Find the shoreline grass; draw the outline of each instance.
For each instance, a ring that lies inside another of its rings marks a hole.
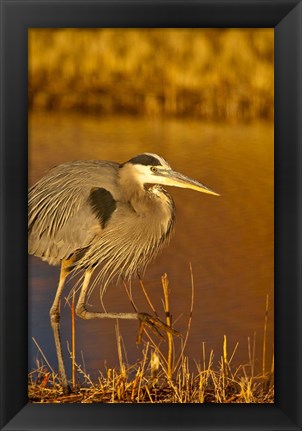
[[[238,342],[229,355],[227,336],[223,337],[222,353],[218,367],[214,368],[214,351],[207,352],[205,342],[202,343],[200,362],[195,361],[195,368],[191,365],[185,350],[191,324],[194,301],[194,283],[192,269],[190,265],[191,279],[191,305],[185,336],[176,337],[167,331],[167,343],[160,343],[163,337],[157,329],[153,332],[145,325],[141,325],[137,341],[144,343],[141,359],[134,364],[127,364],[125,349],[117,320],[116,327],[116,335],[119,364],[117,368],[108,368],[103,372],[99,371],[97,380],[93,381],[82,365],[77,362],[75,355],[75,335],[74,298],[70,304],[72,324],[71,349],[68,347],[70,357],[72,364],[72,381],[73,393],[64,396],[58,375],[54,371],[37,342],[33,339],[41,355],[42,360],[37,359],[36,368],[28,374],[28,398],[30,403],[274,403],[274,356],[270,371],[265,366],[267,347],[266,331],[267,329],[268,299],[267,295],[265,309],[262,366],[262,373],[255,375],[255,333],[253,340],[248,339],[248,360],[246,364],[233,367],[233,360],[238,346]],[[169,286],[167,274],[162,277],[163,305],[167,327],[172,327],[172,318],[169,301]],[[149,305],[154,314],[158,317],[141,279],[140,284]],[[125,285],[126,291],[135,310],[136,308],[130,292]]]
[[[29,402],[36,403],[274,403],[274,394],[273,373],[269,372],[264,375],[251,376],[249,365],[241,366],[234,370],[231,367],[229,361],[222,361],[218,370],[213,370],[213,351],[211,351],[208,358],[201,364],[196,364],[196,371],[190,371],[188,358],[184,357],[174,377],[170,379],[169,370],[148,343],[145,347],[142,360],[133,365],[128,365],[122,362],[119,368],[108,368],[105,373],[101,373],[96,381],[92,381],[80,365],[76,365],[77,373],[84,379],[84,383],[76,384],[73,393],[69,395],[63,395],[62,389],[57,374],[52,373],[42,364],[36,369],[29,373],[28,396]]]

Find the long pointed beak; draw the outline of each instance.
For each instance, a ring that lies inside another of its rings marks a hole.
[[[180,173],[172,170],[170,171],[166,171],[163,175],[165,178],[165,184],[167,185],[191,189],[201,192],[217,196],[221,196],[203,184]]]

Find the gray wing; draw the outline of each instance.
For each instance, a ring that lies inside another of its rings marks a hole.
[[[68,163],[55,167],[29,190],[28,239],[28,252],[40,257],[52,264],[57,264],[63,259],[67,259],[72,255],[90,246],[105,226],[107,221],[116,207],[115,202],[119,199],[118,176],[118,163],[99,161],[80,161]]]

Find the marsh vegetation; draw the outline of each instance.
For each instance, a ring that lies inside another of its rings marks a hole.
[[[199,118],[204,120],[247,121],[273,118],[273,94],[274,82],[273,67],[274,49],[272,29],[30,29],[29,34],[29,108],[34,109],[90,112],[105,114],[153,115],[157,116]]]
[[[144,343],[141,359],[134,364],[127,363],[127,351],[120,334],[118,321],[116,325],[116,336],[119,364],[118,368],[108,368],[103,372],[99,371],[99,377],[93,381],[83,365],[78,362],[75,356],[75,326],[74,299],[70,303],[72,326],[71,344],[69,350],[72,367],[72,382],[73,394],[64,395],[57,375],[35,340],[40,355],[36,363],[37,367],[29,373],[28,397],[30,402],[37,403],[274,403],[274,360],[269,370],[265,369],[266,357],[266,341],[268,302],[267,298],[264,322],[262,367],[262,373],[255,375],[255,338],[247,342],[247,363],[236,367],[231,366],[238,345],[229,353],[227,337],[223,337],[222,353],[219,360],[219,367],[215,369],[213,365],[215,353],[213,351],[207,352],[205,343],[202,343],[200,360],[195,360],[194,370],[190,365],[185,349],[190,332],[194,305],[194,282],[191,274],[192,289],[191,294],[191,308],[189,314],[186,334],[179,334],[176,338],[171,333],[161,334],[156,329],[155,333],[141,326],[136,341]],[[168,278],[165,274],[162,278],[163,296],[163,307],[167,325],[171,327],[172,317],[170,307]],[[141,281],[141,287],[145,295],[153,314],[158,315]],[[136,310],[131,293],[125,285],[129,299]]]

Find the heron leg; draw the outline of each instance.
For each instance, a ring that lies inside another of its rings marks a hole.
[[[172,328],[168,326],[164,323],[158,318],[152,316],[147,313],[128,313],[106,312],[91,312],[87,311],[86,306],[86,301],[88,290],[89,284],[92,274],[93,270],[86,270],[84,278],[79,297],[76,308],[76,312],[78,316],[84,319],[102,318],[125,319],[134,319],[140,321],[141,325],[145,324],[153,329],[158,334],[160,334],[157,328],[165,329],[166,331],[178,336],[180,334]]]
[[[53,304],[50,310],[50,316],[51,326],[53,331],[56,350],[58,363],[58,367],[59,373],[61,380],[64,394],[68,394],[72,392],[68,384],[64,363],[63,358],[61,343],[60,334],[60,307],[61,297],[67,275],[69,274],[68,266],[70,265],[70,262],[66,260],[62,260],[59,282],[57,290]]]
[[[129,313],[95,312],[91,312],[87,311],[86,306],[86,301],[88,290],[89,284],[93,271],[94,270],[86,270],[85,274],[79,297],[76,308],[76,314],[80,317],[87,320],[88,319],[101,318],[99,319],[105,318],[109,318],[134,319],[138,319],[138,313]]]

